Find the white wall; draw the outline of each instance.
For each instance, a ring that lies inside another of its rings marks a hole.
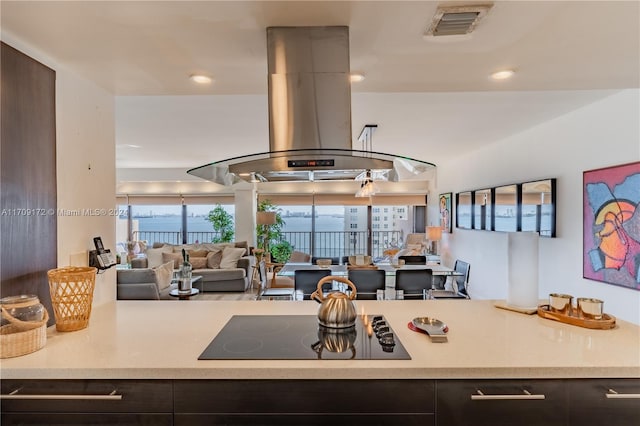
[[[114,249],[115,239],[115,216],[110,214],[115,208],[115,118],[114,97],[91,82],[70,72],[57,62],[10,35],[3,32],[2,40],[56,71],[56,112],[57,202],[58,211],[57,232],[58,267],[86,264],[88,250],[93,249],[93,237],[101,236],[106,248]],[[115,268],[111,269],[97,276],[94,294],[94,306],[116,299]],[[75,215],[63,215],[59,211],[69,212]]]
[[[557,178],[557,239],[541,238],[539,242],[539,295],[543,300],[551,292],[569,293],[576,297],[594,297],[604,300],[605,311],[621,319],[640,324],[640,291],[611,285],[582,278],[582,185],[583,171],[640,160],[640,90],[631,89],[616,93],[606,98],[486,147],[439,166],[438,173],[438,192],[457,192],[545,178]],[[470,292],[473,298],[505,299],[507,295],[507,233],[461,230],[454,227],[452,234],[444,236],[441,247],[445,263],[451,264],[458,257],[471,263]]]
[[[101,236],[105,247],[115,251],[115,222],[117,218],[115,200],[115,149],[114,96],[91,83],[61,69],[57,73],[57,170],[58,208],[82,212],[86,209],[91,209],[94,215],[84,213],[75,217],[58,216],[58,265],[66,265],[70,263],[69,257],[72,253],[83,252],[94,248],[93,237]],[[115,268],[111,268],[104,273],[97,276],[94,294],[94,305],[116,299]]]

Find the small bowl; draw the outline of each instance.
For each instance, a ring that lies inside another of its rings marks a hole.
[[[402,268],[405,264],[405,260],[403,259],[399,259],[396,261],[394,261],[391,263],[392,267],[397,268],[395,269]]]
[[[562,313],[567,315],[571,313],[572,303],[573,296],[567,294],[551,293],[549,296],[549,302],[550,310],[554,312]]]
[[[367,255],[354,255],[348,257],[348,261],[349,265],[358,266],[367,266],[371,264],[372,262],[372,257]]]
[[[331,266],[332,260],[330,259],[317,259],[316,263],[319,267],[324,268],[328,268]]]
[[[588,319],[601,320],[603,317],[603,301],[598,299],[590,298],[577,298],[577,304],[578,316],[584,318]]]

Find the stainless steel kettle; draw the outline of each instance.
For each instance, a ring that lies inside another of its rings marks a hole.
[[[357,293],[355,285],[349,280],[343,277],[335,276],[328,276],[319,280],[316,291],[311,295],[311,299],[318,301],[321,305],[318,311],[318,316],[319,324],[326,327],[335,328],[344,328],[354,326],[357,316],[356,309],[352,301],[356,297]],[[351,289],[350,295],[336,291],[331,292],[324,297],[322,289],[323,284],[332,281],[337,281],[348,285]]]

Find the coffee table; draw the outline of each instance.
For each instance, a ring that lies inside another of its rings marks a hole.
[[[174,297],[178,297],[179,300],[189,300],[191,296],[195,296],[201,292],[196,288],[192,287],[189,293],[180,293],[179,289],[172,289],[169,294]]]
[[[178,288],[173,289],[169,292],[170,296],[178,297],[180,301],[181,300],[189,300],[190,297],[203,292],[202,276],[191,276],[191,289],[190,293],[180,293]],[[194,286],[199,280],[201,283],[201,289],[194,288]],[[171,283],[178,283],[179,278],[174,278]]]

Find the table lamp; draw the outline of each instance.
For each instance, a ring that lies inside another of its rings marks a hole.
[[[425,229],[428,236],[428,240],[429,240],[431,244],[430,253],[436,255],[438,254],[438,249],[437,245],[439,240],[441,240],[442,234],[442,228],[439,226],[429,226]]]

